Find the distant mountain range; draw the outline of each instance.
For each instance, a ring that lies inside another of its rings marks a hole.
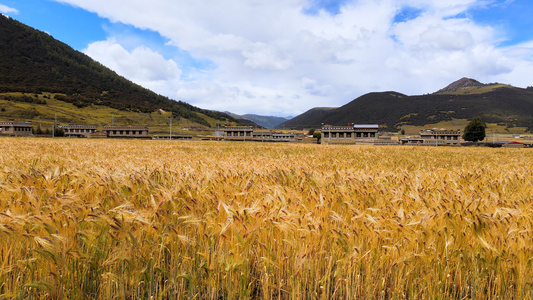
[[[290,119],[288,118],[279,117],[273,116],[265,116],[253,114],[248,114],[240,115],[229,112],[224,112],[227,114],[233,117],[239,121],[239,123],[246,123],[242,120],[247,120],[251,121],[260,126],[270,129],[274,128],[278,125]]]
[[[24,116],[31,121],[31,116],[47,113],[46,98],[73,104],[79,108],[97,106],[135,113],[147,114],[161,110],[172,113],[173,117],[206,127],[213,127],[220,124],[238,121],[232,117],[223,113],[202,109],[180,101],[175,101],[155,93],[124,78],[82,53],[55,39],[48,34],[34,29],[8,17],[0,14],[0,100],[15,102],[31,102],[31,107],[16,106],[1,107],[0,118],[6,118],[14,114]],[[76,117],[71,113],[68,122],[83,122],[83,116]],[[20,110],[31,109],[29,113]]]
[[[320,128],[322,124],[343,125],[350,123],[369,124],[379,124],[382,128],[393,131],[397,130],[401,125],[412,125],[419,126],[457,119],[471,119],[479,115],[484,122],[504,124],[510,127],[526,127],[529,131],[533,131],[533,86],[525,89],[497,83],[484,84],[473,79],[463,78],[434,93],[426,95],[408,96],[394,91],[369,93],[357,98],[341,107],[335,108],[314,108],[279,125],[275,128],[292,128],[296,129],[313,128]]]

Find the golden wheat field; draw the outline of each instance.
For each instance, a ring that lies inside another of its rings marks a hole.
[[[533,297],[533,151],[526,149],[337,146],[256,143],[47,139],[1,138],[0,146],[0,299],[497,299],[528,299]]]

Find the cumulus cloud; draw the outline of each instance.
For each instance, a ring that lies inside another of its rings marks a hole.
[[[88,55],[115,71],[120,75],[125,77],[145,87],[162,94],[172,94],[175,86],[180,82],[181,71],[177,65],[173,60],[165,60],[160,54],[149,49],[143,46],[140,46],[129,52],[112,39],[90,44],[84,52]]]
[[[17,9],[12,8],[2,4],[0,4],[0,13],[4,14],[13,13],[17,14],[19,13]]]
[[[296,115],[316,106],[339,106],[367,92],[393,90],[409,94],[421,94],[435,91],[464,76],[470,76],[482,81],[499,77],[513,79],[531,73],[531,49],[529,44],[503,49],[496,47],[502,36],[502,32],[490,26],[477,24],[467,16],[468,10],[486,4],[486,0],[372,0],[342,1],[334,13],[325,9],[308,10],[317,1],[305,0],[281,0],[259,1],[224,0],[216,1],[130,0],[126,6],[122,0],[56,0],[84,8],[112,21],[155,31],[169,39],[169,44],[197,59],[210,62],[213,67],[208,70],[198,70],[187,74],[187,81],[180,77],[181,69],[195,69],[195,65],[177,65],[174,60],[166,59],[154,51],[141,46],[129,52],[113,39],[89,45],[86,53],[135,82],[175,99],[180,99],[204,108],[246,113],[277,115]],[[408,10],[414,12],[407,16],[398,16]]]

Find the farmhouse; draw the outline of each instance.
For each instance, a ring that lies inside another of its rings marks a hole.
[[[85,138],[96,131],[97,127],[93,125],[67,125],[65,126],[60,126],[64,131],[65,137],[72,137]]]
[[[253,132],[254,130],[252,126],[226,126],[223,128],[224,136],[224,140],[237,140],[241,141],[250,140],[253,138]]]
[[[430,130],[425,130],[420,132],[420,137],[424,142],[424,144],[445,145],[456,145],[460,144],[461,140],[461,133],[459,129],[455,130],[437,129]]]
[[[296,141],[297,139],[296,135],[290,131],[290,133],[278,132],[270,130],[256,130],[251,126],[225,126],[223,130],[223,140],[246,141],[262,141],[283,142]]]
[[[157,140],[192,140],[193,138],[193,136],[189,134],[172,134],[171,136],[169,135],[154,135],[152,138],[152,139]]]
[[[141,125],[139,126],[105,126],[102,131],[106,133],[107,137],[112,138],[149,138],[148,133],[148,127]]]
[[[32,123],[31,122],[19,121],[16,121],[12,122],[0,122],[0,135],[13,136],[29,136],[33,135],[32,127]]]
[[[345,144],[368,143],[374,143],[377,136],[379,125],[375,124],[363,124],[361,125],[357,124],[350,126],[340,126],[324,125],[321,130],[322,135],[321,142],[323,144]]]

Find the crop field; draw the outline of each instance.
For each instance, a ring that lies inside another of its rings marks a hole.
[[[0,138],[0,299],[529,299],[533,297],[533,150],[524,149],[346,146],[228,142],[202,142]]]

